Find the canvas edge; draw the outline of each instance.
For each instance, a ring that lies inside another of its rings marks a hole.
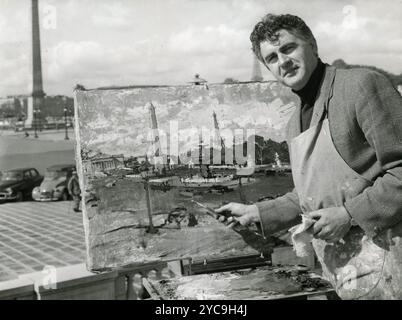
[[[77,97],[80,91],[76,89],[73,93],[74,101],[74,129],[76,141],[74,148],[75,154],[75,158],[78,176],[80,185],[82,202],[82,215],[84,230],[85,237],[86,255],[86,265],[88,270],[91,271],[93,268],[93,262],[90,256],[90,252],[89,243],[90,245],[89,236],[89,221],[86,210],[85,201],[84,175],[81,154],[81,147],[79,119],[79,111]]]

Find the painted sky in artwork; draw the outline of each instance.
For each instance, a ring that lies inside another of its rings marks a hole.
[[[77,98],[79,115],[81,146],[85,149],[109,154],[144,155],[150,147],[153,140],[150,117],[150,102],[154,106],[158,124],[158,133],[163,146],[171,144],[172,132],[178,132],[177,136],[180,154],[198,147],[199,139],[199,130],[203,130],[203,137],[214,134],[213,112],[216,113],[221,135],[227,146],[231,146],[233,141],[233,135],[244,133],[246,137],[256,134],[280,143],[285,140],[285,126],[295,105],[295,99],[289,90],[275,82],[238,84],[232,85],[211,85],[207,91],[204,87],[184,86],[161,88],[115,90],[97,90],[85,92],[78,92]],[[204,144],[210,145],[206,138]],[[166,134],[165,141],[162,133]]]

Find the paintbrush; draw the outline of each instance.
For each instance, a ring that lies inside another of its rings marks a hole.
[[[241,223],[232,216],[232,215],[227,213],[227,210],[225,213],[225,211],[221,213],[216,212],[215,210],[201,203],[194,200],[190,200],[199,206],[205,209],[207,214],[208,214],[214,218],[218,219],[220,215],[226,218],[232,217],[233,219],[231,222],[232,224],[230,228],[237,232],[245,232],[243,231],[251,232],[260,237],[262,237],[262,235],[254,231],[253,231],[246,227],[240,224]]]
[[[211,208],[210,208],[203,204],[194,200],[190,200],[199,206],[205,209],[207,214],[208,214],[214,218],[217,219],[220,217],[218,216],[225,216],[226,218],[226,215],[215,212],[216,211]]]

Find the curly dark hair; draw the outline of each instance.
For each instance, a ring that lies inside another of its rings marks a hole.
[[[315,38],[310,29],[306,24],[300,17],[293,15],[288,14],[280,15],[268,14],[263,17],[261,21],[256,24],[250,36],[250,40],[252,44],[252,49],[254,53],[260,61],[264,63],[263,57],[261,56],[260,47],[261,42],[268,40],[268,41],[273,42],[277,41],[279,36],[278,31],[283,29],[306,40],[311,41],[316,46],[317,46]]]

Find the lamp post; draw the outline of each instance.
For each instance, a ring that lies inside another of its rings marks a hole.
[[[37,138],[38,138],[37,129],[37,114],[38,110],[34,109],[36,110],[33,110],[33,114],[34,118],[33,120],[34,128],[34,137]]]
[[[42,128],[41,115],[41,110],[39,109],[37,109],[37,114],[38,128],[39,130],[37,131],[42,132]]]
[[[65,106],[64,110],[65,130],[65,140],[69,140],[68,134],[67,119],[67,109]]]

